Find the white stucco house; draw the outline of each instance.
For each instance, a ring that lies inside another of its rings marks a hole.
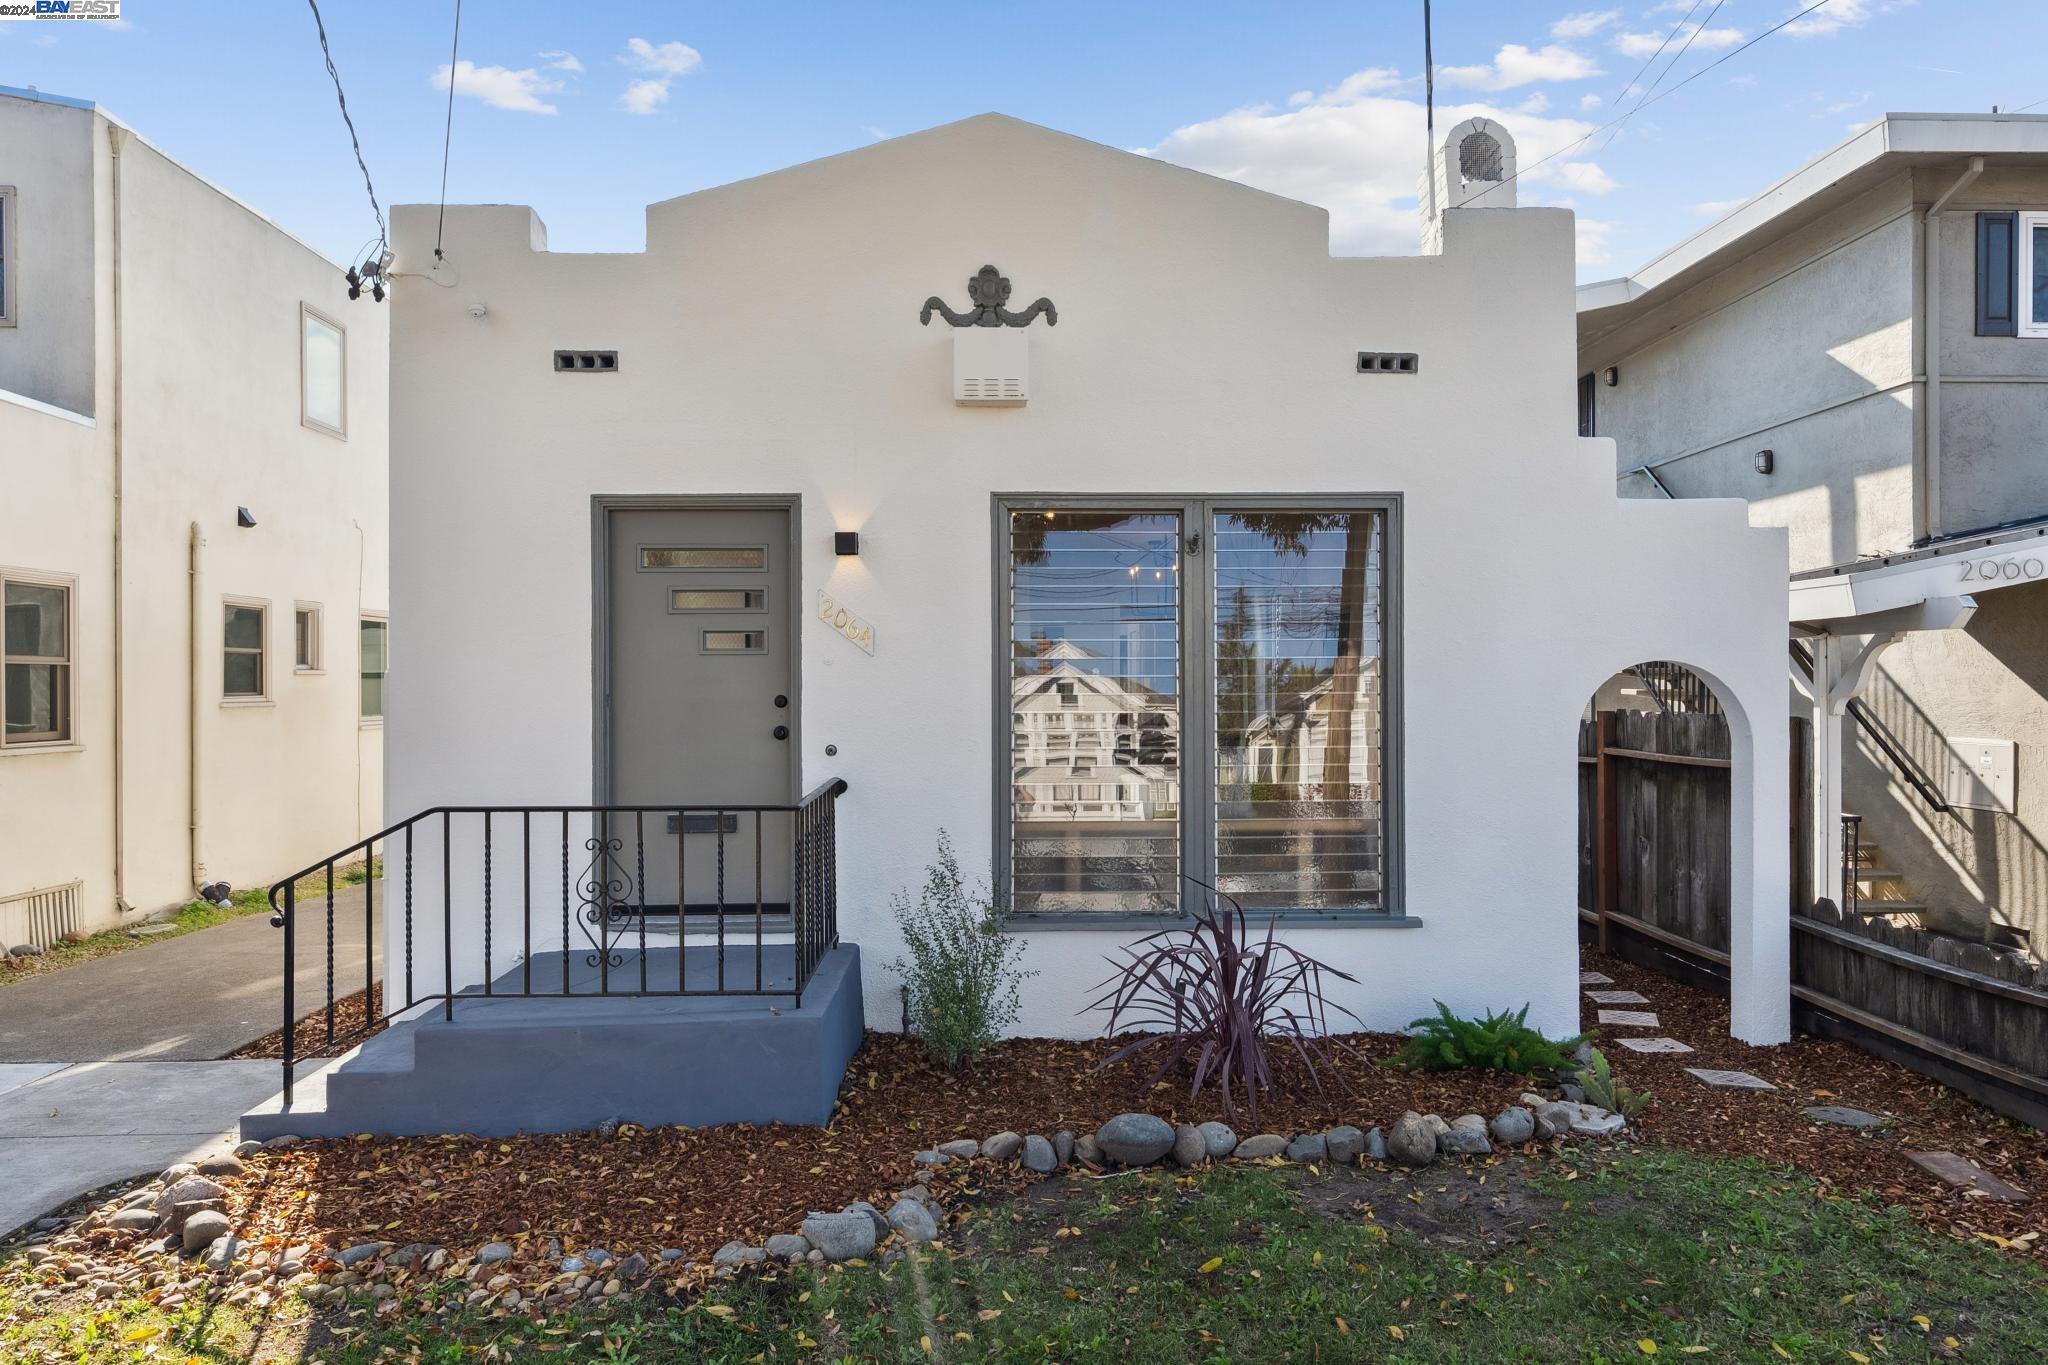
[[[251,1132],[733,1118],[822,1119],[861,1021],[894,1028],[900,1014],[890,893],[920,883],[941,828],[1011,903],[1031,980],[1020,1032],[1079,1037],[1102,1028],[1084,1009],[1113,949],[1180,917],[1214,885],[1356,980],[1339,999],[1370,1027],[1397,1027],[1440,999],[1462,1011],[1528,1004],[1546,1031],[1577,1028],[1575,780],[1578,717],[1601,681],[1639,659],[1682,660],[1714,681],[1735,731],[1734,1032],[1762,1044],[1787,1037],[1783,531],[1753,529],[1740,502],[1647,503],[1615,496],[1612,444],[1573,432],[1573,219],[1563,209],[1514,207],[1512,138],[1496,125],[1452,128],[1438,149],[1424,255],[1332,259],[1324,210],[993,114],[650,206],[641,253],[558,254],[529,207],[449,205],[437,264],[434,208],[399,208],[392,347],[393,575],[388,786],[387,999],[431,1011],[372,1042]],[[792,1063],[802,1029],[841,1032]],[[517,1074],[493,1059],[518,1034]],[[777,1104],[799,1063],[801,1103]]]
[[[385,632],[387,315],[368,300],[349,302],[341,268],[91,103],[0,86],[0,596],[4,596],[5,652],[0,691],[0,946],[48,945],[64,933],[101,930],[189,900],[205,882],[256,885],[382,824],[381,672]]]

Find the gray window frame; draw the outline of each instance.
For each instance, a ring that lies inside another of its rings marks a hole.
[[[1011,511],[1045,509],[1177,514],[1181,519],[1184,562],[1197,568],[1181,574],[1180,868],[1183,876],[1213,882],[1216,851],[1214,809],[1215,729],[1214,580],[1211,555],[1217,515],[1243,510],[1376,512],[1382,516],[1383,654],[1380,673],[1383,699],[1383,906],[1373,911],[1305,908],[1247,912],[1254,924],[1416,928],[1422,921],[1406,913],[1403,688],[1403,496],[1398,493],[1238,494],[1220,493],[1078,494],[997,492],[991,496],[991,755],[992,884],[1007,898],[1011,883],[1011,767],[1013,751],[1009,595]],[[1012,912],[1008,921],[1015,931],[1160,929],[1189,921],[1186,882],[1179,914],[1159,912]],[[1186,548],[1190,533],[1200,535],[1199,551]]]
[[[16,213],[17,189],[14,185],[0,185],[0,327],[17,327],[19,310],[17,299],[18,218]]]

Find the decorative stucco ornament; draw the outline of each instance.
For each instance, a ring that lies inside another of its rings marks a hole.
[[[1012,284],[993,264],[982,267],[967,283],[971,306],[967,311],[955,311],[936,296],[929,297],[921,309],[920,322],[928,326],[935,311],[954,327],[1026,327],[1042,312],[1049,326],[1057,324],[1056,310],[1050,299],[1041,297],[1022,312],[1011,312],[1004,306],[1011,296]]]

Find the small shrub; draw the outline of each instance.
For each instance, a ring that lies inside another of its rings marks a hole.
[[[1301,1060],[1311,1083],[1320,1093],[1325,1070],[1344,1085],[1332,1062],[1332,1048],[1359,1055],[1328,1033],[1331,1010],[1357,1021],[1350,1011],[1329,1002],[1322,982],[1324,973],[1348,982],[1357,979],[1275,940],[1270,922],[1263,940],[1253,939],[1243,907],[1236,900],[1195,882],[1229,905],[1226,913],[1212,904],[1197,911],[1191,924],[1158,931],[1124,950],[1127,956],[1088,1007],[1108,1012],[1107,1033],[1134,1027],[1156,1031],[1113,1052],[1100,1064],[1101,1069],[1156,1047],[1164,1053],[1147,1089],[1179,1067],[1192,1070],[1191,1094],[1197,1097],[1212,1083],[1220,1095],[1226,1115],[1235,1118],[1237,1090],[1242,1089],[1251,1118],[1256,1121],[1260,1096],[1277,1088],[1276,1075],[1268,1055],[1268,1041],[1283,1040]]]
[[[936,861],[928,867],[924,885],[914,899],[905,891],[892,895],[891,906],[907,952],[893,964],[906,982],[908,1027],[937,1061],[954,1070],[990,1045],[1018,1017],[1022,980],[1036,974],[1019,970],[1024,944],[1003,930],[1008,906],[984,884],[972,889],[966,883],[947,833],[939,831]]]
[[[1609,1063],[1602,1052],[1596,1048],[1590,1050],[1590,1064],[1577,1073],[1576,1080],[1590,1103],[1619,1114],[1631,1121],[1649,1105],[1653,1097],[1649,1092],[1637,1092],[1622,1084],[1613,1077]]]
[[[1550,1076],[1570,1068],[1572,1050],[1590,1034],[1559,1041],[1548,1040],[1525,1023],[1529,1005],[1516,1012],[1498,1012],[1474,1019],[1458,1018],[1441,1000],[1436,1002],[1438,1014],[1413,1020],[1408,1026],[1412,1038],[1388,1064],[1407,1068],[1432,1070],[1483,1069],[1510,1072],[1528,1076]]]

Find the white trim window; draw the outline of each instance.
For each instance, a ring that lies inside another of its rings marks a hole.
[[[16,299],[17,221],[15,207],[17,190],[12,185],[0,185],[0,326],[14,326],[18,320]]]
[[[382,724],[384,712],[384,688],[388,659],[388,621],[384,616],[366,615],[360,618],[359,631],[360,718],[363,724]]]
[[[2017,215],[2018,231],[2018,334],[2025,337],[2048,338],[2048,212],[2022,212]]]
[[[4,714],[4,729],[0,729],[0,746],[8,750],[72,745],[75,741],[73,724],[75,611],[75,578],[0,569],[0,603],[4,603],[4,647],[0,647],[0,714]]]
[[[259,599],[226,598],[223,604],[222,671],[222,694],[224,704],[247,704],[269,700],[269,602]]]
[[[302,405],[302,425],[346,440],[346,332],[341,323],[302,302],[300,337]]]
[[[319,603],[300,602],[295,605],[294,618],[294,671],[300,674],[316,674],[322,671],[323,642],[322,635],[322,611]]]

